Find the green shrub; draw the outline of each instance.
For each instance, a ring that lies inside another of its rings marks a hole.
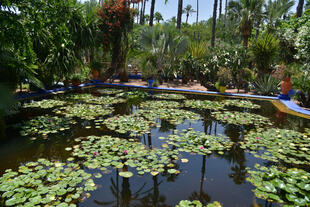
[[[263,95],[269,95],[273,96],[277,94],[279,94],[280,90],[280,80],[272,77],[271,75],[265,75],[261,77],[256,81],[255,80],[254,86],[254,90],[256,94]]]
[[[250,58],[255,64],[256,69],[257,69],[261,77],[264,74],[271,74],[273,70],[272,65],[274,62],[278,54],[279,46],[279,41],[271,34],[263,34],[262,36],[258,38],[251,42],[251,47],[250,45],[249,52]]]

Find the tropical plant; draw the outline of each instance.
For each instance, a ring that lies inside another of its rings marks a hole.
[[[157,21],[157,23],[158,23],[163,20],[162,14],[160,12],[156,12],[155,15],[155,21]]]
[[[267,33],[256,39],[251,43],[251,47],[249,48],[249,52],[250,58],[255,64],[255,66],[259,74],[259,76],[261,76],[265,74],[271,74],[273,70],[272,64],[273,64],[278,54],[279,48],[279,42],[276,38],[276,37],[272,35]]]
[[[232,77],[231,70],[227,69],[229,68],[221,67],[217,73],[217,75],[218,81],[220,86],[225,86],[225,87],[232,81]]]
[[[196,12],[192,7],[192,6],[188,4],[184,9],[183,12],[184,13],[186,14],[186,25],[188,22],[188,18],[191,14]]]
[[[244,47],[248,47],[248,41],[252,33],[253,26],[260,17],[262,13],[263,0],[234,0],[229,2],[229,15],[233,18],[237,19],[240,32],[243,39],[243,43]]]
[[[148,27],[143,29],[139,39],[140,47],[142,52],[139,57],[142,70],[143,71],[151,73],[154,75],[159,74],[166,68],[170,68],[168,69],[172,72],[174,64],[177,64],[177,58],[184,54],[186,50],[187,46],[187,41],[183,36],[179,35],[175,27],[171,24],[166,23],[162,25],[157,25],[152,27]]]
[[[267,5],[265,2],[264,6],[265,8],[265,12],[264,16],[267,21],[267,27],[269,31],[274,31],[274,30],[279,22],[279,19],[286,16],[289,11],[294,4],[294,1],[292,0],[279,0],[271,1],[273,0],[268,0],[268,1]]]
[[[273,95],[279,94],[280,90],[280,80],[277,79],[272,77],[271,75],[264,75],[257,79],[254,84],[254,91],[256,94],[265,95]]]
[[[119,72],[125,68],[126,56],[128,52],[128,32],[132,30],[133,26],[133,16],[134,10],[129,7],[131,2],[137,3],[141,1],[141,0],[136,1],[132,0],[108,0],[104,1],[102,6],[99,10],[98,13],[100,21],[99,23],[99,27],[102,32],[103,36],[103,45],[104,49],[111,52],[112,59],[111,66],[103,75],[102,79],[105,80],[111,77],[115,73]]]

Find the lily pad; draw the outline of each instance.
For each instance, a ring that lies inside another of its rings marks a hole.
[[[21,128],[20,133],[23,136],[31,136],[39,134],[45,136],[49,134],[53,134],[70,129],[69,125],[70,126],[73,120],[69,117],[63,117],[51,116],[45,115],[47,116],[39,116],[15,126],[15,127],[20,128]]]
[[[307,187],[310,186],[310,182],[308,179],[304,179],[304,177],[309,177],[310,175],[309,173],[303,170],[295,168],[279,168],[276,166],[272,166],[266,167],[256,164],[255,166],[256,170],[249,170],[250,177],[246,178],[250,182],[257,188],[253,190],[257,197],[273,202],[283,203],[288,205],[297,206],[306,206],[310,205],[310,201],[307,197],[310,192],[310,188]]]
[[[218,111],[214,111],[216,112],[211,112],[211,115],[222,122],[225,123],[233,124],[238,125],[253,125],[257,127],[265,125],[272,125],[272,124],[269,119],[260,115],[251,113],[239,112],[233,111],[235,112],[227,111],[220,112]]]
[[[113,108],[107,106],[101,105],[81,104],[76,104],[72,105],[69,105],[65,107],[61,107],[60,109],[54,110],[55,113],[64,115],[67,117],[76,117],[87,120],[92,120],[99,116],[103,116],[111,114],[113,112]]]
[[[6,170],[6,173],[0,177],[0,194],[4,199],[6,206],[27,206],[25,205],[36,206],[38,205],[43,206],[47,205],[51,206],[58,205],[60,202],[64,206],[78,202],[84,191],[92,191],[96,189],[90,174],[81,169],[78,164],[71,163],[67,165],[63,163],[53,163],[44,159],[39,159],[38,162],[31,163],[26,166],[24,165],[20,166],[18,172],[15,172],[11,170]],[[60,167],[55,167],[57,165]]]
[[[123,172],[119,172],[119,175],[126,178],[129,178],[133,176],[133,173],[129,171],[125,171]]]
[[[59,100],[51,99],[45,99],[45,100],[30,102],[32,103],[25,103],[23,106],[23,108],[39,108],[46,109],[53,108],[57,106],[62,106],[66,104],[68,102]]]

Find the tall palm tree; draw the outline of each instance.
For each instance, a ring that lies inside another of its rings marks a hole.
[[[219,3],[219,19],[221,17],[222,13],[222,0],[220,0]]]
[[[269,0],[267,4],[264,4],[265,10],[265,18],[267,22],[268,29],[271,29],[275,27],[278,20],[279,19],[287,15],[287,14],[291,8],[294,4],[294,0],[277,0],[273,1]]]
[[[160,12],[156,12],[155,15],[155,19],[157,22],[158,23],[162,20],[163,20],[162,14]]]
[[[140,25],[144,25],[145,21],[145,14],[146,2],[149,0],[143,0],[142,3],[142,8],[141,6],[142,11],[140,15]]]
[[[239,28],[241,35],[243,39],[243,43],[244,47],[248,47],[248,41],[250,37],[252,32],[253,26],[256,22],[262,15],[262,8],[264,1],[265,0],[234,0],[229,2],[229,9],[230,15],[238,20]]]
[[[296,15],[297,18],[302,16],[303,10],[304,0],[299,0],[297,8]]]
[[[196,18],[196,24],[198,24],[199,12],[199,0],[197,0],[197,5]]]
[[[218,0],[214,0],[213,16],[212,25],[212,30],[211,43],[211,47],[214,48],[215,44],[215,36],[216,24],[217,10]]]
[[[150,15],[149,26],[153,26],[154,13],[155,5],[155,0],[152,0],[151,3]]]
[[[196,12],[192,7],[191,5],[188,5],[184,8],[183,13],[187,14],[186,15],[186,23],[188,23],[188,18],[190,14],[191,16],[191,14]]]
[[[181,28],[182,18],[183,4],[183,0],[179,0],[178,2],[178,6],[177,19],[177,27],[180,31]]]

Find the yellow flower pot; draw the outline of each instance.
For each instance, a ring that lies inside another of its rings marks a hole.
[[[220,86],[219,89],[220,93],[225,93],[226,89],[226,86]]]

